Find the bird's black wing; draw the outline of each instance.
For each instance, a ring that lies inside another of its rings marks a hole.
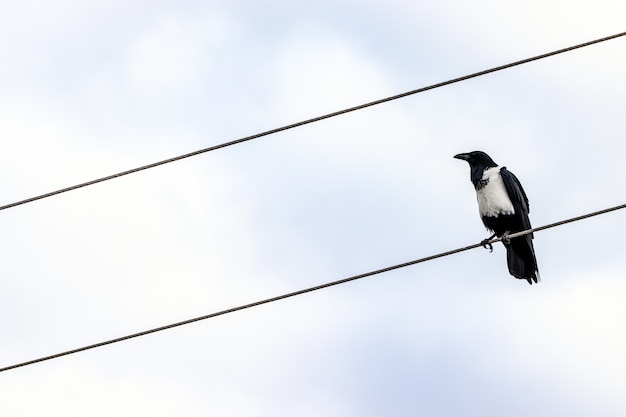
[[[521,222],[521,226],[525,229],[531,228],[530,220],[528,215],[530,210],[527,196],[518,178],[511,172],[506,169],[506,167],[502,167],[500,172],[505,188],[512,203],[516,214]]]

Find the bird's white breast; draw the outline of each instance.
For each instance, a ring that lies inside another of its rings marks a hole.
[[[480,216],[496,217],[502,214],[515,214],[513,205],[509,197],[500,174],[501,167],[492,167],[484,171],[482,180],[487,182],[485,186],[476,191]]]

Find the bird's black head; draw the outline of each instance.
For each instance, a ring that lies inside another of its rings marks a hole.
[[[497,165],[485,152],[479,151],[474,151],[467,153],[463,153],[455,155],[454,158],[464,160],[468,162],[471,167],[481,167],[485,168],[496,167]]]
[[[476,189],[479,189],[480,185],[479,184],[485,170],[492,167],[497,167],[497,164],[485,153],[481,151],[475,151],[467,153],[463,153],[455,155],[454,158],[464,160],[468,162],[470,166],[470,178]]]

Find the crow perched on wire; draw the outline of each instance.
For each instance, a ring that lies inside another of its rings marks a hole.
[[[485,153],[481,151],[457,154],[453,157],[469,162],[471,173],[470,177],[476,191],[480,215],[484,226],[494,234],[482,242],[486,248],[489,240],[496,236],[501,238],[506,248],[508,268],[511,275],[519,279],[526,279],[529,284],[537,283],[540,278],[532,241],[534,235],[530,234],[511,239],[507,238],[509,234],[532,228],[529,218],[529,205],[527,196],[521,184],[515,175],[504,167],[500,167]]]

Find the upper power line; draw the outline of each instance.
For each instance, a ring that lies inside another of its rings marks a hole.
[[[205,320],[270,303],[293,297],[364,278],[440,258],[484,246],[483,242],[471,245],[425,257],[399,264],[364,273],[315,286],[284,294],[201,316],[128,335],[39,358],[0,368],[0,372],[30,365],[93,349],[162,331]],[[509,238],[513,239],[527,234],[555,227],[626,208],[626,203],[613,207],[556,222],[546,225],[510,234]],[[497,242],[502,238],[494,238],[488,241],[489,244]]]
[[[521,60],[445,81],[359,105],[298,122],[273,129],[202,149],[131,169],[71,186],[0,206],[0,211],[46,198],[131,174],[153,168],[198,155],[277,133],[366,108],[430,90],[467,80],[506,69],[535,61],[621,37],[626,35],[626,32],[620,33],[586,42]]]

